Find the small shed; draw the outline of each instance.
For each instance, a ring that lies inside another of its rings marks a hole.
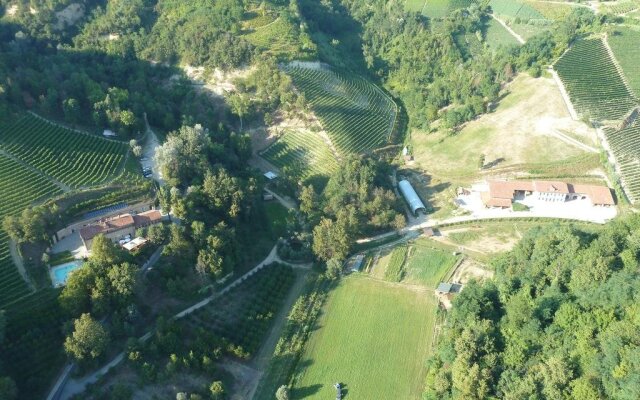
[[[262,195],[263,201],[270,201],[274,199],[274,198],[273,194],[270,193],[265,191]]]
[[[440,294],[446,294],[451,293],[452,285],[452,284],[444,282],[440,282],[436,290],[437,293]]]
[[[429,228],[425,228],[423,232],[426,238],[427,237],[433,237],[434,235],[435,234],[433,229],[428,227]]]
[[[277,174],[272,171],[269,171],[265,173],[264,172],[264,176],[269,180],[273,180],[277,178],[278,176]]]
[[[116,133],[111,130],[107,129],[106,128],[103,132],[103,136],[108,137],[115,137],[117,136]]]
[[[409,181],[405,179],[406,180],[401,180],[398,184],[400,191],[407,202],[411,210],[415,215],[419,209],[426,213],[426,208],[416,192]]]
[[[361,270],[363,261],[364,261],[364,255],[362,254],[358,254],[353,260],[351,264],[351,268],[350,268],[352,272],[358,272]]]

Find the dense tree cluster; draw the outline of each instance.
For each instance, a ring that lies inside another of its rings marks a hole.
[[[403,227],[405,222],[400,201],[389,188],[390,180],[384,165],[373,160],[359,157],[351,157],[343,163],[341,168],[332,175],[322,193],[318,195],[312,185],[303,189],[300,196],[300,209],[313,227],[313,251],[321,259],[327,261],[331,259],[344,260],[358,237],[387,229],[398,229]]]
[[[440,344],[431,365],[427,394],[432,399],[483,399],[495,397],[507,399],[636,399],[640,397],[638,358],[640,351],[640,324],[638,302],[640,294],[640,218],[635,216],[613,222],[595,234],[567,227],[540,228],[531,232],[508,254],[495,260],[496,281],[469,284],[455,300]]]

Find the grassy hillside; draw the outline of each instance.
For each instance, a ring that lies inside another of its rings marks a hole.
[[[438,18],[445,17],[454,10],[467,7],[471,5],[475,0],[427,0],[422,10],[423,14],[431,18]]]

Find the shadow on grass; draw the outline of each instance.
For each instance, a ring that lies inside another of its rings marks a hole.
[[[300,388],[293,388],[290,393],[292,399],[299,399],[301,400],[306,398],[317,393],[321,389],[323,385],[319,384],[312,385]]]

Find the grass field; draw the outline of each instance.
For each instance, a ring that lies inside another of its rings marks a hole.
[[[453,134],[444,131],[432,133],[412,132],[411,138],[416,163],[414,168],[421,169],[436,177],[463,184],[475,181],[492,172],[506,169],[524,171],[529,171],[542,166],[548,170],[543,174],[554,174],[559,166],[563,174],[567,173],[566,168],[575,163],[572,174],[584,173],[599,165],[597,154],[593,158],[578,147],[574,147],[551,135],[557,130],[571,132],[588,144],[596,146],[595,131],[582,123],[571,119],[557,87],[552,79],[544,78],[534,79],[526,75],[520,75],[505,89],[505,95],[493,113],[487,114],[465,125],[462,130]],[[493,167],[484,171],[479,171],[478,162],[481,154],[485,154],[485,163],[492,163]],[[584,156],[590,158],[586,170],[582,170]]]
[[[640,31],[621,27],[617,27],[614,33],[608,36],[608,41],[610,46],[614,53],[615,57],[622,68],[625,76],[631,87],[635,95],[640,98]]]
[[[426,240],[418,240],[413,245],[410,254],[404,266],[405,274],[404,280],[409,283],[421,284],[433,290],[453,266],[457,260],[456,256],[449,252],[431,247]]]
[[[424,7],[426,0],[406,0],[406,2],[405,7],[407,11],[421,12]]]
[[[385,279],[389,281],[395,282],[399,282],[402,280],[404,272],[404,266],[406,259],[408,250],[407,246],[403,245],[395,248],[391,253],[389,262],[385,270]]]
[[[426,3],[423,8],[422,11],[425,16],[432,18],[441,18],[446,16],[454,10],[470,6],[473,2],[473,0],[426,0]]]
[[[421,399],[425,373],[425,362],[430,351],[437,304],[432,294],[407,289],[399,285],[391,284],[358,275],[343,279],[331,295],[324,308],[324,312],[318,323],[319,328],[312,334],[301,361],[296,381],[291,394],[291,399],[333,399],[335,395],[334,383],[339,382],[345,386],[345,399]]]
[[[491,17],[487,22],[486,27],[484,34],[485,36],[485,40],[489,45],[494,47],[507,46],[519,45],[519,43],[514,36],[509,33],[501,24]]]

